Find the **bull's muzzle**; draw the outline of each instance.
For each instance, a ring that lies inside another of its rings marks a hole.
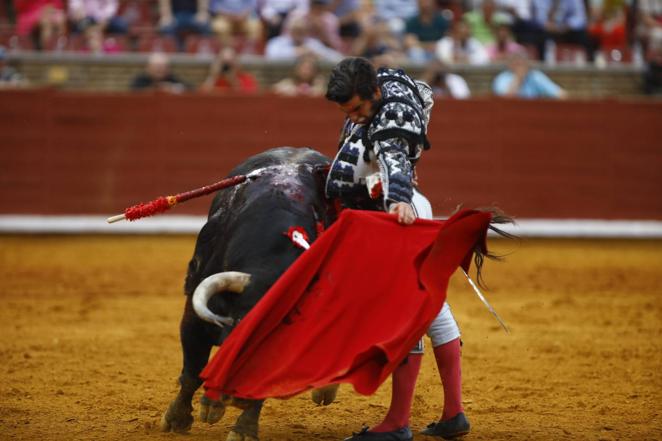
[[[230,326],[234,324],[234,320],[230,317],[220,316],[212,312],[207,305],[210,298],[217,293],[228,291],[236,293],[241,293],[250,281],[251,275],[246,273],[230,271],[215,274],[208,277],[201,282],[195,290],[192,297],[192,303],[195,313],[202,319],[222,327],[226,325]]]

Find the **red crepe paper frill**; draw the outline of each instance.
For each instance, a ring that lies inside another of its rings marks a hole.
[[[159,197],[159,198],[147,203],[141,203],[128,208],[125,211],[125,218],[130,221],[150,216],[167,211],[172,206],[167,197]]]

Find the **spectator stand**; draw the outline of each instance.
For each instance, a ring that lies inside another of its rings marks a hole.
[[[146,52],[161,51],[173,53],[178,50],[171,38],[158,34],[159,11],[157,2],[153,0],[121,0],[118,13],[129,25],[129,30],[126,36],[111,35],[106,37],[103,52],[109,53],[126,52]],[[16,37],[11,19],[11,2],[0,0],[0,44],[13,52],[35,50],[34,43],[28,38]],[[629,45],[614,47],[607,45],[601,49],[602,59],[598,61],[598,66],[628,63],[643,63]],[[546,60],[551,64],[566,64],[583,65],[589,57],[582,55],[580,50],[572,45],[557,43],[555,52]],[[193,34],[188,36],[182,50],[186,53],[204,56],[218,51],[219,45],[214,36],[205,37]],[[62,52],[91,52],[77,35],[70,33],[65,37],[54,38],[46,43],[44,50]],[[453,16],[455,21],[462,20],[462,14],[472,10],[470,6],[480,8],[480,1],[462,3],[454,0],[438,0],[437,4],[447,13]],[[375,10],[355,11],[361,17],[360,21],[366,23],[370,21],[369,15],[374,18]],[[256,49],[255,54],[263,54],[265,40]],[[244,42],[240,36],[237,40],[237,48],[240,53]],[[530,45],[526,48],[531,50],[531,55],[538,56],[535,47]],[[347,55],[353,55],[349,45],[342,51]],[[628,41],[634,41],[630,35]],[[632,28],[629,21],[628,29]]]
[[[72,33],[49,41],[43,53],[36,53],[32,40],[15,35],[7,0],[0,0],[0,43],[7,48],[9,56],[23,75],[28,78],[33,86],[56,86],[64,89],[120,91],[127,90],[128,79],[143,67],[150,52],[161,51],[171,54],[173,69],[190,84],[199,85],[204,79],[211,60],[221,47],[216,36],[186,35],[182,53],[178,53],[174,38],[158,34],[159,4],[154,0],[120,0],[119,14],[130,24],[127,35],[107,35],[106,40],[114,50],[92,53],[80,36]],[[640,94],[643,65],[630,47],[602,47],[604,62],[596,65],[589,63],[580,46],[557,44],[552,58],[546,63],[539,66],[574,97],[636,96]],[[293,61],[267,62],[259,55],[241,57],[243,67],[256,76],[264,91],[287,74],[293,66]],[[469,84],[474,96],[489,96],[491,81],[503,66],[498,65],[472,66],[458,64],[453,66],[452,71],[462,75]],[[454,19],[460,21],[465,8],[460,7],[461,1],[436,1],[445,10],[452,10]],[[416,75],[422,74],[425,66],[405,60],[405,67]],[[527,48],[533,60],[537,57],[536,48],[530,44]],[[322,72],[327,74],[331,66],[322,62]],[[362,22],[371,20],[363,16]]]

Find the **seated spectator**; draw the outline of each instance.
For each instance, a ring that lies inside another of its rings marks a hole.
[[[326,80],[319,70],[318,61],[315,56],[305,55],[298,59],[293,71],[292,76],[285,78],[274,85],[272,89],[275,94],[286,96],[323,96],[326,91]]]
[[[499,4],[500,10],[507,14],[512,32],[513,32],[516,42],[522,45],[535,48],[537,59],[542,60],[544,55],[545,41],[545,36],[544,23],[539,23],[534,19],[533,10],[533,0],[499,0]]]
[[[255,77],[251,74],[242,70],[238,62],[236,51],[231,47],[224,47],[217,55],[211,65],[209,75],[200,88],[202,92],[235,92],[247,94],[253,94],[258,92],[258,83]]]
[[[124,18],[117,15],[119,7],[119,0],[69,0],[69,19],[72,31],[76,33],[83,33],[90,27],[97,26],[102,34],[126,34],[128,30],[128,24]]]
[[[339,35],[344,44],[343,47],[343,52],[346,47],[351,47],[352,43],[359,37],[362,31],[362,22],[361,0],[331,0],[330,9],[336,16],[339,22]]]
[[[291,12],[284,27],[288,28],[290,22],[297,20],[305,20],[308,24],[308,31],[310,36],[318,40],[328,47],[339,52],[343,49],[339,31],[339,21],[335,14],[330,11],[330,0],[309,0],[309,9],[305,11],[301,9]]]
[[[133,80],[131,84],[131,90],[138,91],[153,90],[171,93],[182,93],[188,89],[188,85],[171,72],[169,59],[166,54],[157,52],[151,54],[148,59],[148,63],[145,72],[138,74]]]
[[[342,54],[326,46],[317,39],[312,37],[309,32],[309,24],[304,18],[300,17],[289,22],[284,34],[268,41],[265,50],[265,58],[269,60],[289,60],[293,61],[302,56],[308,54],[314,54],[322,59],[333,62],[337,62],[343,58]]]
[[[17,36],[24,37],[28,36],[32,39],[35,49],[40,50],[47,48],[52,39],[59,37],[64,36],[66,32],[66,17],[62,0],[15,0],[14,4],[17,18],[16,27]]]
[[[390,33],[401,38],[405,30],[405,22],[418,14],[418,7],[417,0],[380,0],[374,2],[374,14],[375,18],[378,22],[382,22],[386,24]]]
[[[499,19],[505,19],[507,23],[513,25],[518,21],[522,20],[525,21],[529,21],[533,19],[532,14],[533,12],[531,0],[494,0]]]
[[[266,40],[276,37],[282,33],[284,24],[290,13],[296,10],[306,10],[308,6],[308,0],[262,0],[260,4],[259,14],[264,24],[265,28]]]
[[[160,14],[159,29],[160,33],[175,37],[177,41],[177,46],[179,51],[183,51],[185,47],[185,37],[187,33],[191,33],[203,35],[209,35],[211,31],[208,8],[209,0],[159,0],[159,10]]]
[[[450,34],[446,36],[437,42],[435,50],[438,59],[448,65],[459,64],[481,65],[489,63],[489,58],[484,46],[476,39],[471,34],[468,24],[462,20],[458,20],[453,24]]]
[[[582,47],[588,59],[593,61],[593,54],[587,30],[587,17],[586,8],[583,0],[533,0],[533,7],[535,12],[534,19],[544,29],[547,40],[552,40],[556,43],[577,45]],[[549,45],[537,48],[543,53],[549,50]],[[556,55],[547,53],[546,52],[545,59],[550,59]]]
[[[532,99],[537,98],[546,98],[565,99],[568,94],[541,71],[531,68],[528,58],[526,53],[519,53],[512,56],[509,62],[508,69],[497,75],[493,82],[493,91],[495,95],[503,97]]]
[[[117,15],[119,4],[118,0],[69,0],[69,22],[72,33],[77,34],[82,34],[84,38],[82,51],[98,54],[103,53],[107,54],[120,52],[124,49],[120,46],[115,38],[106,38],[106,34],[126,34],[128,31],[128,22],[122,17]]]
[[[240,35],[245,38],[244,45],[244,51],[250,53],[254,53],[262,36],[262,24],[257,14],[257,0],[210,0],[210,10],[213,16],[211,24],[212,30],[218,35],[222,45],[236,47],[234,39],[234,35]]]
[[[495,30],[497,23],[502,22],[508,19],[505,14],[498,11],[495,0],[482,0],[481,6],[464,14],[462,19],[467,22],[472,36],[478,40],[481,44],[486,45],[493,43],[495,40]]]
[[[410,60],[417,62],[424,62],[433,59],[435,55],[434,50],[437,41],[443,38],[450,26],[450,22],[444,16],[438,8],[434,0],[418,0],[418,15],[410,18],[406,21],[404,44],[407,55]]]
[[[515,42],[510,29],[508,25],[504,24],[499,24],[496,30],[496,41],[488,45],[486,48],[489,58],[491,62],[502,62],[508,60],[512,55],[526,51],[524,47]]]
[[[22,88],[27,86],[27,80],[13,67],[8,63],[6,49],[2,46],[0,46],[0,89],[9,89]]]
[[[641,40],[646,51],[650,48],[655,48],[658,44],[662,43],[662,2],[659,0],[639,0],[638,21],[638,25],[637,33]]]
[[[434,61],[424,74],[423,81],[430,85],[432,89],[434,98],[441,98],[464,99],[470,98],[470,90],[468,85],[464,79],[460,75],[454,74],[449,72],[447,67],[441,61]]]
[[[589,32],[592,42],[594,50],[614,48],[625,48],[627,45],[627,25],[626,21],[627,7],[626,0],[590,0],[590,17]]]

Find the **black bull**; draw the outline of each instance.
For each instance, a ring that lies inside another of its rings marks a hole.
[[[210,311],[228,321],[243,318],[278,278],[302,252],[285,234],[290,227],[299,226],[305,229],[311,242],[315,239],[318,225],[328,226],[332,221],[333,212],[324,196],[324,171],[330,162],[328,158],[310,149],[283,147],[267,151],[250,158],[230,172],[230,176],[255,172],[257,176],[238,186],[220,191],[213,200],[207,222],[199,233],[193,257],[190,261],[185,283],[186,304],[180,327],[180,336],[183,352],[183,367],[180,378],[180,391],[163,416],[161,428],[165,431],[186,432],[192,426],[192,397],[201,384],[199,374],[207,363],[212,347],[223,343],[233,326],[220,326],[201,319],[194,310],[193,294],[202,281],[215,274],[231,271],[250,274],[250,279],[241,292],[220,292],[210,297],[207,305]],[[227,439],[234,441],[257,439],[258,423],[262,402],[225,398],[218,402],[211,402],[204,397],[201,401],[201,420],[212,424],[222,418],[226,404],[232,404],[244,409]],[[315,394],[313,400],[329,404],[335,395],[335,388]]]

